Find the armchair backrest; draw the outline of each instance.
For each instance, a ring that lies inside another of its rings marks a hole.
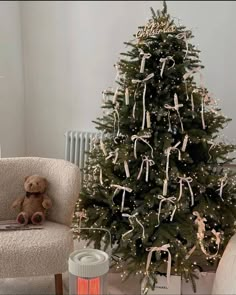
[[[78,200],[80,188],[80,172],[77,166],[65,160],[34,157],[17,157],[15,158],[4,158],[0,159],[0,220],[15,219],[18,213],[13,209],[11,209],[11,205],[15,198],[25,195],[24,186],[24,180],[26,176],[36,174],[45,177],[49,183],[47,193],[52,200],[53,206],[48,213],[47,219],[51,221],[67,225],[71,225],[74,210],[77,199]]]

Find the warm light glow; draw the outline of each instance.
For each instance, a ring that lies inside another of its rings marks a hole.
[[[77,280],[77,295],[99,295],[100,293],[100,278],[87,279],[79,278]]]

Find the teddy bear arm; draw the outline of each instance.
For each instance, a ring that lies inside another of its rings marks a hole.
[[[50,198],[46,195],[44,195],[43,202],[42,201],[42,206],[46,209],[48,209],[52,207],[52,202]]]
[[[11,207],[13,208],[20,207],[22,204],[24,200],[24,195],[23,197],[19,197],[13,202]]]

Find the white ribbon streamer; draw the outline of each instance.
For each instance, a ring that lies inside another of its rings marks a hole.
[[[94,169],[93,173],[93,177],[95,177],[95,174],[99,168],[99,180],[101,185],[103,185],[103,181],[102,177],[103,179],[102,173],[102,169],[100,165],[98,164],[97,164]]]
[[[187,32],[178,33],[180,34],[176,35],[176,38],[179,39],[183,39],[186,45],[186,50],[185,57],[184,57],[185,59],[188,53],[189,49],[187,34],[189,32],[185,31]]]
[[[110,154],[106,157],[106,161],[107,160],[113,157],[115,158],[113,159],[112,162],[114,165],[117,161],[119,154],[118,155],[119,148],[116,148],[115,151],[112,151],[108,153]]]
[[[106,155],[107,157],[107,154],[104,143],[103,142],[102,138],[100,138],[100,147],[105,157]]]
[[[187,97],[186,100],[187,102],[189,99],[188,92],[187,79],[192,75],[196,73],[198,73],[200,77],[200,86],[203,90],[204,88],[203,81],[203,77],[201,71],[200,73],[201,67],[197,67],[197,68],[185,73],[183,77],[184,81],[185,79],[185,83],[186,97]],[[192,98],[193,100],[193,97]],[[193,105],[192,106],[193,108]]]
[[[163,202],[169,202],[173,204],[174,204],[174,208],[171,214],[170,222],[171,221],[172,221],[177,208],[177,207],[174,201],[177,199],[174,197],[165,197],[161,195],[158,195],[158,199],[160,199],[161,200],[159,204],[158,217],[158,224],[154,227],[158,227],[160,224],[160,217],[162,205]]]
[[[190,177],[177,177],[180,179],[179,182],[180,186],[180,190],[179,194],[178,201],[181,199],[183,191],[183,181],[187,182],[189,189],[189,190],[191,197],[191,206],[194,206],[194,197],[193,192],[191,186],[191,184],[190,183],[194,180]]]
[[[114,65],[114,66],[116,70],[116,74],[115,81],[119,81],[120,77],[120,73],[119,70],[120,72],[120,67],[118,63],[117,63],[115,64]]]
[[[164,109],[165,107],[168,111],[169,113],[169,110],[173,110],[176,111],[179,118],[180,123],[182,132],[184,132],[183,124],[181,118],[179,111],[179,108],[184,106],[182,105],[184,104],[179,104],[178,101],[178,97],[176,93],[174,95],[174,106],[171,106],[167,104],[164,105]],[[171,126],[170,119],[169,120],[169,127],[168,131],[171,130]]]
[[[167,155],[166,170],[166,179],[169,180],[168,172],[169,168],[169,161],[170,155],[172,151],[178,151],[178,160],[181,160],[181,151],[177,148],[181,142],[179,141],[176,145],[172,147],[172,146],[166,149],[165,151],[166,157]]]
[[[140,56],[142,56],[141,64],[140,69],[140,73],[144,73],[145,66],[145,62],[147,58],[148,60],[151,56],[151,54],[149,53],[143,53],[145,52],[141,49],[139,50],[140,52]]]
[[[153,159],[153,149],[151,145],[144,139],[149,138],[152,136],[148,134],[144,135],[146,134],[143,135],[139,135],[141,136],[135,135],[134,134],[131,138],[132,141],[136,141],[134,143],[134,156],[136,160],[137,158],[137,149],[136,151],[137,145],[137,140],[141,140],[142,141],[150,147],[151,151],[151,156]]]
[[[76,215],[79,219],[78,231],[79,235],[81,230],[81,225],[82,219],[87,217],[85,211],[83,210],[77,213],[76,214]]]
[[[145,103],[146,87],[147,87],[146,85],[147,81],[154,77],[154,73],[152,73],[148,75],[145,79],[141,80],[132,80],[132,83],[136,84],[138,83],[142,83],[144,85],[143,96],[143,115],[142,126],[142,130],[144,130],[145,124],[145,116],[146,110]]]
[[[201,100],[201,113],[202,127],[204,130],[206,128],[204,116],[204,107],[205,109],[204,97],[202,97]]]
[[[151,112],[147,111],[146,114],[147,128],[151,128],[151,124],[150,113]]]
[[[146,172],[145,181],[148,182],[149,168],[149,166],[152,166],[156,163],[152,160],[148,158],[150,157],[146,156],[143,156],[142,159],[141,167],[139,173],[137,177],[137,180],[139,180],[141,176],[143,169],[144,163],[146,163]]]
[[[137,217],[138,213],[137,211],[136,213],[131,215],[129,214],[122,214],[123,217],[128,217],[130,224],[132,228],[132,229],[123,234],[122,235],[122,239],[125,239],[123,238],[134,230],[134,220],[136,220],[136,221],[140,226],[142,229],[142,237],[144,240],[145,236],[145,231],[144,227],[140,221],[139,221]]]
[[[117,101],[114,109],[113,117],[114,115],[114,132],[115,134],[116,120],[117,122],[117,132],[116,136],[118,137],[120,133],[120,126],[119,128],[120,124],[120,119],[118,110],[119,106],[119,104]]]
[[[221,178],[219,179],[220,183],[220,188],[215,191],[219,191],[219,194],[222,201],[224,201],[223,196],[222,198],[223,192],[223,188],[227,185],[228,181],[228,177],[226,172],[225,175]]]
[[[163,77],[163,74],[165,67],[167,61],[171,60],[173,63],[169,68],[169,69],[175,66],[175,61],[172,56],[168,56],[165,58],[160,58],[159,62],[163,64],[162,65],[161,69],[160,76]]]
[[[211,145],[208,151],[209,159],[209,161],[212,157],[210,153],[210,151],[214,148],[220,144],[215,143],[212,141],[207,141],[207,143]]]
[[[114,193],[113,195],[113,199],[117,193],[121,190],[123,190],[122,198],[121,207],[121,212],[123,212],[124,208],[125,196],[126,192],[130,192],[128,193],[132,192],[132,189],[127,187],[114,184],[111,184],[111,187],[115,187],[116,188]]]
[[[167,288],[168,288],[170,284],[171,266],[171,254],[168,248],[170,247],[170,244],[166,244],[159,247],[152,247],[146,248],[146,251],[149,251],[147,258],[146,269],[146,275],[149,276],[149,267],[150,265],[153,252],[162,252],[160,251],[166,252],[168,253],[167,268]]]

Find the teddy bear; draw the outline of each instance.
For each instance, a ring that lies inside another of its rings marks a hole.
[[[20,208],[20,212],[16,219],[19,224],[25,225],[29,223],[36,224],[40,224],[44,222],[45,218],[46,210],[52,207],[52,201],[45,192],[48,186],[48,182],[45,178],[38,175],[33,175],[25,177],[24,188],[26,192],[25,196],[18,197],[12,204],[12,208]]]

